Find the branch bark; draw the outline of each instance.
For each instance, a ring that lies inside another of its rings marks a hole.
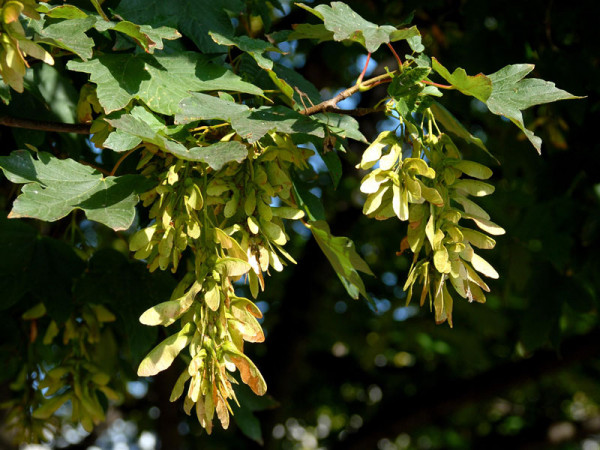
[[[344,110],[337,107],[338,103],[354,94],[362,89],[368,89],[374,87],[379,84],[390,82],[395,71],[377,76],[353,86],[341,92],[333,98],[312,106],[299,113],[308,116],[323,112],[333,112],[339,114],[357,116],[362,116],[373,113],[383,111],[384,107],[370,108],[359,108],[348,110]],[[74,124],[18,118],[6,116],[0,116],[0,125],[19,128],[63,133],[90,134],[90,124]]]
[[[51,131],[63,133],[90,134],[90,124],[71,124],[56,122],[27,119],[18,118],[6,116],[0,116],[0,125],[11,127],[21,128],[44,131]]]
[[[301,114],[309,116],[321,112],[331,112],[331,111],[344,114],[341,109],[337,108],[337,104],[343,100],[353,95],[362,89],[368,89],[382,83],[386,83],[392,81],[392,75],[397,72],[391,72],[374,77],[359,84],[357,84],[341,92],[333,98],[320,103],[304,110],[305,111],[300,111]],[[361,113],[355,115],[363,115],[380,110],[375,108],[359,108]],[[358,111],[356,110],[347,110],[346,114],[354,115],[348,111]]]

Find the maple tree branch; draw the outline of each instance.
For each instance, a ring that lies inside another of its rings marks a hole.
[[[86,134],[90,134],[90,124],[72,124],[38,120],[17,118],[6,116],[0,116],[0,125],[4,125],[10,127],[21,128],[44,131],[51,131],[65,133]]]
[[[375,107],[370,108],[364,107],[345,110],[339,108],[335,106],[328,106],[318,112],[330,112],[343,115],[348,115],[356,117],[359,117],[374,113],[379,112],[385,111],[385,106]]]
[[[338,114],[342,114],[354,116],[363,116],[372,113],[383,111],[384,109],[379,107],[373,108],[357,108],[349,110],[345,110],[337,108],[337,104],[341,101],[353,95],[361,90],[366,90],[381,84],[390,82],[393,76],[397,71],[387,73],[377,76],[355,85],[341,92],[331,99],[322,102],[300,111],[300,114],[308,116],[322,112],[334,112]],[[90,134],[90,124],[72,124],[48,121],[18,118],[6,116],[0,116],[0,125],[11,127],[21,128],[44,131],[81,134]],[[444,88],[453,88],[429,82],[429,84]]]
[[[308,116],[321,112],[332,111],[339,113],[344,110],[338,109],[336,106],[339,102],[351,96],[362,89],[367,89],[375,86],[379,84],[390,82],[393,74],[398,72],[394,71],[374,77],[359,84],[357,84],[341,92],[334,97],[304,110],[299,113]],[[349,111],[353,110],[345,110]]]

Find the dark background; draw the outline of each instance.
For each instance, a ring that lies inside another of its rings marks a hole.
[[[266,449],[317,448],[347,449],[524,448],[597,449],[600,444],[600,331],[598,327],[598,293],[600,289],[600,168],[598,152],[599,86],[598,24],[593,2],[521,1],[488,2],[467,0],[459,1],[348,1],[349,5],[371,22],[397,24],[414,11],[414,22],[421,30],[427,54],[437,57],[450,70],[462,66],[469,74],[492,73],[510,63],[531,63],[537,66],[531,75],[555,82],[558,87],[587,98],[532,108],[525,113],[525,124],[544,140],[541,157],[514,125],[486,112],[471,98],[450,91],[441,102],[473,131],[485,137],[487,146],[500,162],[499,166],[475,148],[464,147],[464,156],[491,165],[496,193],[480,202],[508,234],[497,239],[497,248],[484,254],[500,274],[485,305],[455,300],[454,327],[436,326],[428,306],[406,308],[402,288],[410,262],[408,257],[395,255],[407,226],[397,221],[376,222],[362,217],[358,191],[360,177],[354,168],[365,146],[353,142],[343,160],[345,177],[334,192],[325,173],[318,180],[333,234],[351,237],[377,277],[364,277],[368,290],[376,300],[378,311],[374,312],[362,301],[352,301],[347,295],[315,242],[290,229],[291,251],[300,264],[270,277],[260,300],[264,301],[266,342],[248,347],[249,354],[263,373],[273,402],[255,402]],[[207,437],[194,418],[186,418],[179,402],[171,404],[167,400],[177,372],[172,370],[145,383],[149,392],[139,400],[130,395],[123,406],[109,414],[109,424],[134,424],[133,432],[121,432],[134,446],[143,429],[155,433],[164,449],[252,448],[256,445],[233,426]],[[319,88],[333,91],[353,84],[360,70],[355,61],[365,52],[359,45],[298,43],[296,69]],[[273,21],[273,30],[289,29],[294,23],[316,22],[307,12],[295,7],[291,13]],[[393,56],[383,46],[373,57],[378,63],[373,76],[395,67]],[[85,448],[102,435],[101,445],[110,448],[109,429],[102,427],[73,448]],[[372,115],[361,119],[361,131],[372,139],[383,116]],[[385,93],[384,86],[362,94],[359,106],[373,106]],[[13,149],[18,136],[1,127],[2,155]],[[98,247],[118,247],[119,238],[101,231]],[[2,189],[6,200],[12,189],[4,179]],[[64,230],[54,228],[46,234],[60,238]],[[401,56],[409,49],[403,43],[394,45]],[[8,312],[16,319],[23,311],[14,306]]]

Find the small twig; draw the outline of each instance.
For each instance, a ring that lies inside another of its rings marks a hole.
[[[224,122],[219,124],[213,125],[206,125],[197,127],[189,130],[191,132],[197,132],[203,130],[215,129],[218,128],[230,125],[232,125],[228,122]]]
[[[359,76],[356,84],[360,85],[361,84],[367,69],[371,58],[371,52],[369,52],[367,56],[367,59],[363,69],[360,75]]]
[[[110,21],[110,20],[103,10],[98,0],[91,0],[91,2],[98,13],[105,21]]]
[[[338,108],[334,106],[330,106],[318,112],[330,112],[343,115],[348,115],[358,117],[374,113],[385,111],[386,107],[375,107],[369,108],[365,107],[350,109],[347,110]]]
[[[305,110],[307,109],[306,105],[303,98],[306,97],[306,99],[310,102],[311,106],[314,106],[314,104],[308,95],[302,91],[296,86],[294,88],[295,90],[299,95],[300,100]]]
[[[399,69],[401,69],[403,64],[402,61],[395,50],[391,44],[392,43],[387,43],[387,45],[395,57],[397,61]]]
[[[0,125],[11,127],[21,128],[45,131],[81,134],[90,134],[90,124],[72,124],[26,119],[4,116],[0,116]]]
[[[110,170],[109,176],[114,176],[118,168],[125,159],[136,150],[138,149],[137,145],[136,147],[128,151],[120,157],[111,171]]]
[[[423,80],[421,81],[425,84],[431,85],[442,89],[454,90],[456,88],[453,86],[449,85],[445,85],[433,82],[427,80]]]
[[[357,84],[341,92],[333,98],[320,103],[303,111],[299,113],[308,116],[327,110],[335,109],[336,112],[345,111],[336,108],[337,103],[351,96],[362,89],[374,87],[379,84],[390,82],[392,80],[392,76],[398,72],[396,71],[377,76],[359,84]]]

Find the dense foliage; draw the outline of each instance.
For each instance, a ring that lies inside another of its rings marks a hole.
[[[128,384],[138,376],[153,377],[181,360],[166,395],[171,402],[183,397],[183,407],[210,435],[216,418],[227,429],[232,415],[242,432],[258,442],[263,438],[254,412],[285,401],[285,384],[294,364],[277,377],[275,397],[261,397],[268,391],[265,379],[243,344],[264,342],[263,318],[272,275],[293,271],[282,298],[303,284],[309,297],[336,290],[293,266],[308,234],[312,235],[351,298],[364,297],[374,318],[389,310],[389,301],[372,294],[379,289],[359,275],[385,272],[384,286],[396,285],[398,279],[367,246],[380,245],[386,261],[406,273],[393,292],[407,306],[413,297],[434,311],[435,322],[453,324],[454,301],[459,298],[499,307],[498,298],[482,276],[494,280],[500,275],[478,252],[493,249],[504,230],[491,219],[495,199],[480,204],[478,198],[494,193],[491,168],[505,155],[486,143],[486,131],[460,124],[462,94],[476,105],[515,124],[539,153],[542,141],[524,124],[523,111],[532,106],[576,97],[539,78],[531,78],[532,64],[511,64],[488,75],[471,75],[452,61],[430,56],[412,19],[381,26],[362,18],[345,3],[290,7],[275,1],[228,1],[191,3],[121,1],[52,3],[16,0],[2,2],[1,94],[4,103],[2,124],[38,131],[14,130],[0,166],[7,179],[7,218],[0,219],[3,295],[0,307],[17,319],[8,326],[2,349],[9,370],[2,376],[11,382],[3,403],[7,432],[20,443],[59,439],[68,423],[80,424],[88,434],[104,424],[111,409],[128,403]],[[351,87],[325,95],[294,69],[294,47],[353,49],[368,55]],[[361,203],[364,216],[387,222],[370,224],[359,252],[350,239],[332,234],[339,202]],[[420,349],[376,354],[375,366],[385,366],[391,353],[396,367],[410,367],[415,356],[449,351],[422,329],[415,337]],[[561,309],[557,309],[540,330],[523,336],[517,354],[539,345],[560,325]],[[370,346],[400,338],[390,331],[363,330],[364,324],[355,327]],[[366,75],[372,53],[389,55],[389,64],[376,76]],[[363,134],[355,117],[387,117],[377,131]],[[272,20],[305,11],[303,23],[273,28]],[[362,108],[340,109],[337,104],[355,94],[370,99]],[[285,353],[289,337],[272,334],[274,349]],[[349,344],[335,339],[332,355],[344,357]],[[525,270],[528,258],[517,251],[512,270]],[[580,297],[593,296],[594,289],[582,279],[577,287]],[[409,306],[393,310],[403,321],[417,312]],[[506,323],[487,323],[493,336],[509,328]],[[382,395],[379,387],[368,390],[368,398],[376,404]],[[532,303],[533,314],[547,314],[549,306]],[[554,126],[551,142],[561,146],[561,132]],[[341,396],[352,397],[353,381],[347,382]],[[332,429],[335,413],[321,411]],[[275,350],[265,366],[277,366]],[[305,314],[319,314],[313,302]],[[496,222],[510,222],[510,217],[493,217]],[[520,234],[534,246],[536,237]],[[569,278],[573,269],[560,269]],[[390,425],[388,433],[403,431]]]

